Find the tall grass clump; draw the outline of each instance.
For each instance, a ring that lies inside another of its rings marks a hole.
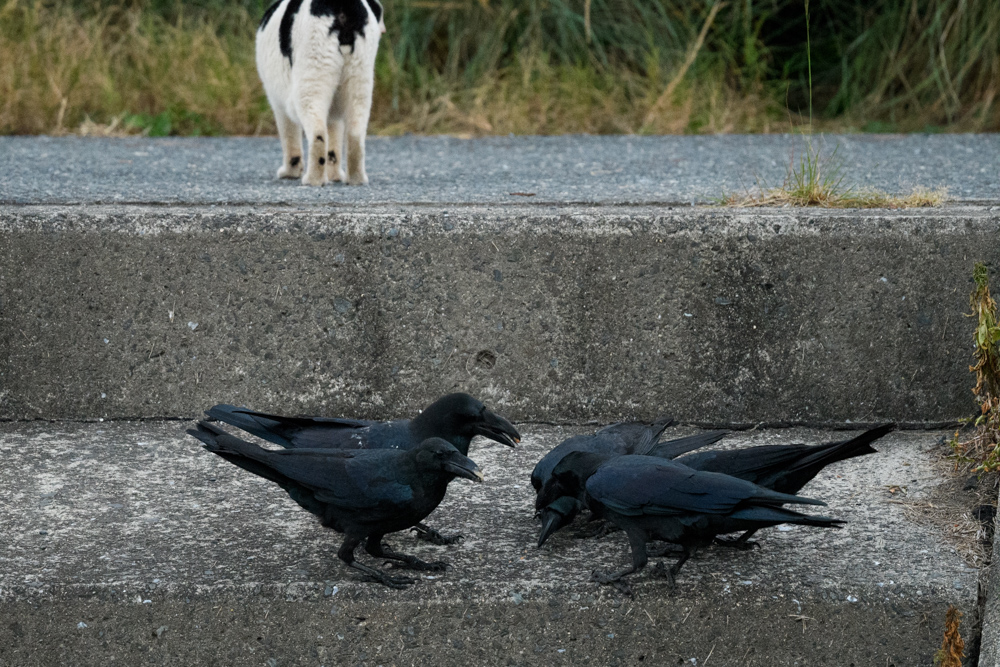
[[[387,29],[379,54],[372,128],[376,132],[529,133],[629,133],[770,132],[802,125],[812,99],[817,129],[921,130],[925,129],[1000,130],[1000,115],[994,102],[1000,74],[1000,4],[992,0],[883,0],[876,6],[861,0],[809,0],[809,32],[801,0],[384,0]],[[253,34],[267,0],[0,0],[0,133],[76,131],[84,121],[156,133],[271,133],[274,127],[253,64]]]
[[[35,1],[9,0],[0,7],[0,124],[0,131],[7,133],[54,133],[75,129],[89,117],[102,123],[124,114],[168,114],[176,119],[175,133],[254,133],[263,116],[267,103],[262,100],[253,61],[252,39],[255,23],[244,9],[224,17],[180,16],[173,21],[138,7],[109,7],[85,12],[66,5],[49,6]]]
[[[976,322],[974,333],[974,354],[975,364],[968,369],[975,374],[976,384],[972,391],[981,413],[974,419],[972,435],[963,441],[959,441],[957,432],[952,444],[958,460],[974,465],[976,471],[990,473],[1000,472],[1000,322],[997,305],[990,292],[988,269],[985,264],[977,262],[973,268],[974,290],[970,296],[971,316]]]

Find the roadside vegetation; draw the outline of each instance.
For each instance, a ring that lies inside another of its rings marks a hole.
[[[974,289],[970,297],[971,317],[975,318],[974,343],[974,362],[969,371],[975,374],[976,383],[972,391],[980,412],[971,422],[969,431],[956,433],[952,445],[958,462],[970,465],[976,473],[1000,473],[1000,327],[997,305],[990,292],[988,267],[982,263],[976,263],[974,269]]]
[[[758,180],[754,188],[748,188],[745,192],[728,194],[721,198],[721,205],[737,207],[758,207],[811,206],[829,208],[901,208],[930,207],[939,205],[948,200],[946,189],[915,188],[909,195],[897,195],[869,187],[859,187],[847,181],[848,170],[838,156],[836,147],[831,154],[824,154],[808,140],[800,155],[793,155],[786,170],[784,181],[780,185],[771,186]]]
[[[409,132],[469,135],[520,133],[694,133],[787,131],[807,125],[818,131],[1000,131],[997,95],[1000,84],[1000,5],[993,0],[811,0],[809,49],[803,0],[734,1],[644,0],[384,0],[388,31],[380,48],[372,130],[385,135]],[[253,37],[267,0],[124,0],[0,0],[0,133],[271,134],[275,129],[253,63]]]

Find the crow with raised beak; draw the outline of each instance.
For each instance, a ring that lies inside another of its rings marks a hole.
[[[520,441],[520,434],[507,419],[487,409],[483,403],[465,393],[452,393],[439,398],[414,418],[381,422],[329,417],[292,417],[269,414],[225,404],[216,405],[205,412],[208,416],[241,429],[284,448],[337,449],[412,449],[430,437],[440,438],[450,443],[463,455],[468,455],[471,439],[479,435],[511,447]],[[419,537],[436,544],[454,544],[461,535],[445,536],[421,523],[413,526]]]
[[[214,406],[205,412],[210,417],[237,427],[274,444],[287,448],[386,449],[409,449],[415,447],[428,438],[435,437],[449,441],[462,455],[467,455],[472,438],[479,435],[511,447],[520,441],[520,434],[508,420],[488,410],[482,402],[465,393],[453,393],[439,398],[414,418],[381,422],[330,417],[297,416],[293,417],[269,414],[224,404]]]
[[[385,534],[409,528],[430,514],[444,498],[449,483],[455,476],[482,482],[483,475],[475,463],[442,438],[430,438],[409,449],[348,450],[307,448],[268,450],[233,436],[214,424],[203,421],[187,432],[204,443],[205,448],[239,467],[278,484],[302,507],[320,518],[322,525],[346,535],[337,556],[348,565],[364,573],[366,579],[399,589],[416,582],[414,578],[392,576],[381,570],[361,564],[353,556],[360,543],[371,556],[399,563],[399,567],[423,571],[444,571],[446,562],[426,562],[413,556],[397,552],[381,541]]]

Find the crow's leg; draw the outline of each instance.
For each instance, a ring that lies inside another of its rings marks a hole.
[[[453,545],[465,537],[460,534],[446,536],[431,528],[422,523],[418,523],[411,528],[411,531],[416,533],[417,538],[423,540],[442,546]]]
[[[397,567],[423,571],[445,571],[449,564],[445,561],[427,562],[413,556],[396,552],[387,544],[381,542],[382,535],[372,535],[367,538],[364,549],[373,557],[386,559],[403,563]]]
[[[579,530],[573,536],[581,539],[597,538],[601,538],[613,533],[621,530],[619,527],[608,521],[599,519],[590,527]]]
[[[716,537],[713,541],[716,545],[745,551],[760,547],[759,543],[749,541],[749,539],[758,529],[753,529],[745,532],[737,538],[732,539]]]
[[[360,538],[347,536],[338,553],[339,558],[351,567],[361,571],[365,575],[364,580],[378,582],[395,589],[404,589],[411,584],[416,583],[415,579],[407,577],[393,577],[379,570],[364,565],[354,560],[354,551],[361,542]]]
[[[614,584],[617,589],[629,595],[631,591],[626,582],[622,581],[623,577],[641,570],[646,564],[648,560],[646,549],[646,536],[642,530],[626,530],[631,548],[632,560],[632,567],[613,573],[602,572],[597,570],[592,572],[591,579],[601,584]]]
[[[695,548],[684,544],[683,551],[678,560],[669,568],[664,567],[662,562],[658,563],[655,569],[657,573],[667,578],[670,583],[671,587],[676,587],[676,577],[684,563],[695,553]]]

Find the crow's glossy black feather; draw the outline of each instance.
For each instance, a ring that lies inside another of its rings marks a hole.
[[[782,493],[795,494],[828,465],[853,457],[876,453],[871,444],[894,429],[894,424],[887,424],[869,430],[851,439],[810,446],[805,444],[771,445],[729,450],[719,450],[698,452],[678,458],[677,462],[702,471],[716,472],[734,476]]]
[[[547,453],[534,467],[531,477],[531,482],[537,493],[549,479],[555,466],[569,453],[580,451],[616,454],[633,454],[639,446],[654,446],[665,429],[673,423],[673,418],[662,417],[652,424],[637,422],[623,422],[610,425],[593,434],[576,436],[566,439]],[[677,454],[683,453],[693,449],[684,449]]]
[[[225,404],[216,405],[205,412],[208,416],[244,430],[263,439],[286,448],[377,449],[411,449],[430,437],[442,438],[457,448],[463,455],[467,455],[472,438],[478,434],[510,446],[521,437],[506,419],[486,409],[481,402],[466,394],[449,394],[437,400],[411,421],[403,419],[385,422],[327,417],[290,417],[260,412]]]

